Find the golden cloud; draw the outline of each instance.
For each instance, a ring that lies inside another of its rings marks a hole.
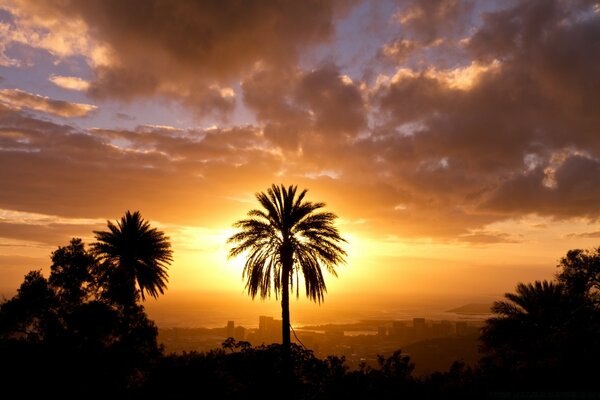
[[[89,82],[78,77],[66,76],[56,75],[52,75],[49,79],[50,81],[59,87],[70,90],[81,91],[86,91],[89,87]]]
[[[54,115],[61,117],[68,118],[84,117],[97,108],[96,106],[88,104],[74,103],[60,100],[56,100],[43,96],[26,92],[19,89],[0,89],[0,100],[11,107],[19,109],[25,108]]]

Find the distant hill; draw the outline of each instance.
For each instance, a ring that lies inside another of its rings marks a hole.
[[[476,304],[472,303],[455,308],[447,311],[452,313],[468,315],[483,315],[491,313],[491,304]]]
[[[475,366],[480,357],[478,350],[478,334],[470,334],[472,335],[453,337],[431,339],[411,344],[403,347],[402,352],[410,356],[411,361],[415,363],[415,375],[419,376],[436,371],[447,371],[454,361],[461,361],[470,366]]]

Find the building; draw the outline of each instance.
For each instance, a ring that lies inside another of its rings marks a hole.
[[[234,337],[234,321],[228,321],[227,323],[226,332],[226,336],[229,337]]]
[[[240,326],[236,326],[234,329],[234,333],[233,338],[234,336],[235,340],[240,341],[246,340],[246,330],[244,327]]]
[[[265,343],[281,343],[282,339],[281,332],[282,334],[282,320],[277,320],[272,317],[264,316],[259,316],[259,326],[258,333],[259,339]]]
[[[259,334],[264,337],[266,337],[269,330],[269,328],[273,322],[273,317],[265,316],[259,316]]]

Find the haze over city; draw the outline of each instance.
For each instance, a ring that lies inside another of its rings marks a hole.
[[[307,199],[326,203],[325,209],[337,214],[336,226],[346,241],[347,261],[337,268],[338,277],[326,276],[328,291],[323,305],[304,304],[311,313],[332,313],[344,304],[372,304],[373,311],[419,303],[440,311],[470,302],[493,302],[520,282],[552,278],[567,249],[597,246],[599,236],[600,171],[598,45],[600,4],[593,1],[482,1],[230,2],[3,1],[0,6],[0,293],[12,297],[28,270],[49,268],[49,254],[75,236],[92,243],[93,233],[128,210],[137,210],[171,239],[174,260],[169,269],[168,291],[158,300],[145,301],[151,317],[180,326],[177,305],[225,300],[206,308],[221,309],[232,303],[231,319],[246,305],[250,319],[277,307],[275,300],[250,303],[241,276],[244,257],[227,259],[232,224],[258,205],[253,194],[280,183],[308,189]],[[304,308],[292,306],[292,321]]]

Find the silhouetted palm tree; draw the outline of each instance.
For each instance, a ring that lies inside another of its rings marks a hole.
[[[110,231],[94,231],[97,242],[91,245],[94,252],[98,257],[104,270],[101,276],[109,282],[107,296],[123,305],[134,305],[138,296],[138,287],[141,298],[145,300],[145,292],[155,298],[164,292],[168,278],[167,268],[172,261],[172,252],[170,242],[163,232],[151,227],[148,222],[143,219],[138,211],[132,213],[127,211],[123,217],[114,224],[108,220],[107,225]]]
[[[572,309],[568,296],[566,296],[563,284],[545,281],[537,281],[528,284],[518,283],[515,293],[505,293],[505,301],[496,301],[491,309],[495,316],[487,320],[481,338],[485,350],[496,359],[501,360],[505,363],[522,362],[540,359],[556,353],[548,349],[560,342]]]
[[[519,283],[516,288],[516,293],[506,293],[505,298],[509,301],[496,301],[491,310],[502,318],[511,318],[522,321],[532,320],[539,321],[547,321],[556,318],[556,309],[561,308],[564,299],[563,292],[564,288],[563,284],[551,282],[545,280],[527,284]]]
[[[258,293],[263,299],[274,289],[276,297],[281,293],[282,321],[282,341],[285,350],[290,348],[289,290],[296,282],[296,295],[299,296],[299,276],[302,272],[307,297],[319,303],[323,300],[326,286],[322,270],[323,265],[332,275],[337,276],[334,266],[344,262],[346,252],[339,246],[340,242],[345,242],[333,224],[337,216],[329,212],[315,212],[326,204],[304,201],[307,189],[297,195],[297,186],[279,186],[273,185],[265,192],[257,193],[256,197],[265,210],[254,209],[248,212],[248,219],[241,220],[234,224],[239,231],[228,239],[228,243],[237,244],[229,252],[230,257],[236,256],[244,252],[248,253],[243,272],[248,292],[254,299]]]
[[[554,388],[560,390],[570,387],[581,387],[597,380],[597,370],[588,368],[595,363],[600,353],[600,346],[597,339],[598,327],[596,313],[586,302],[582,302],[579,294],[573,295],[568,286],[561,282],[537,281],[529,284],[518,283],[515,293],[505,293],[506,300],[495,302],[491,310],[497,315],[487,320],[481,336],[483,349],[487,354],[483,359],[486,368],[491,367],[491,376],[501,376],[524,389]]]

